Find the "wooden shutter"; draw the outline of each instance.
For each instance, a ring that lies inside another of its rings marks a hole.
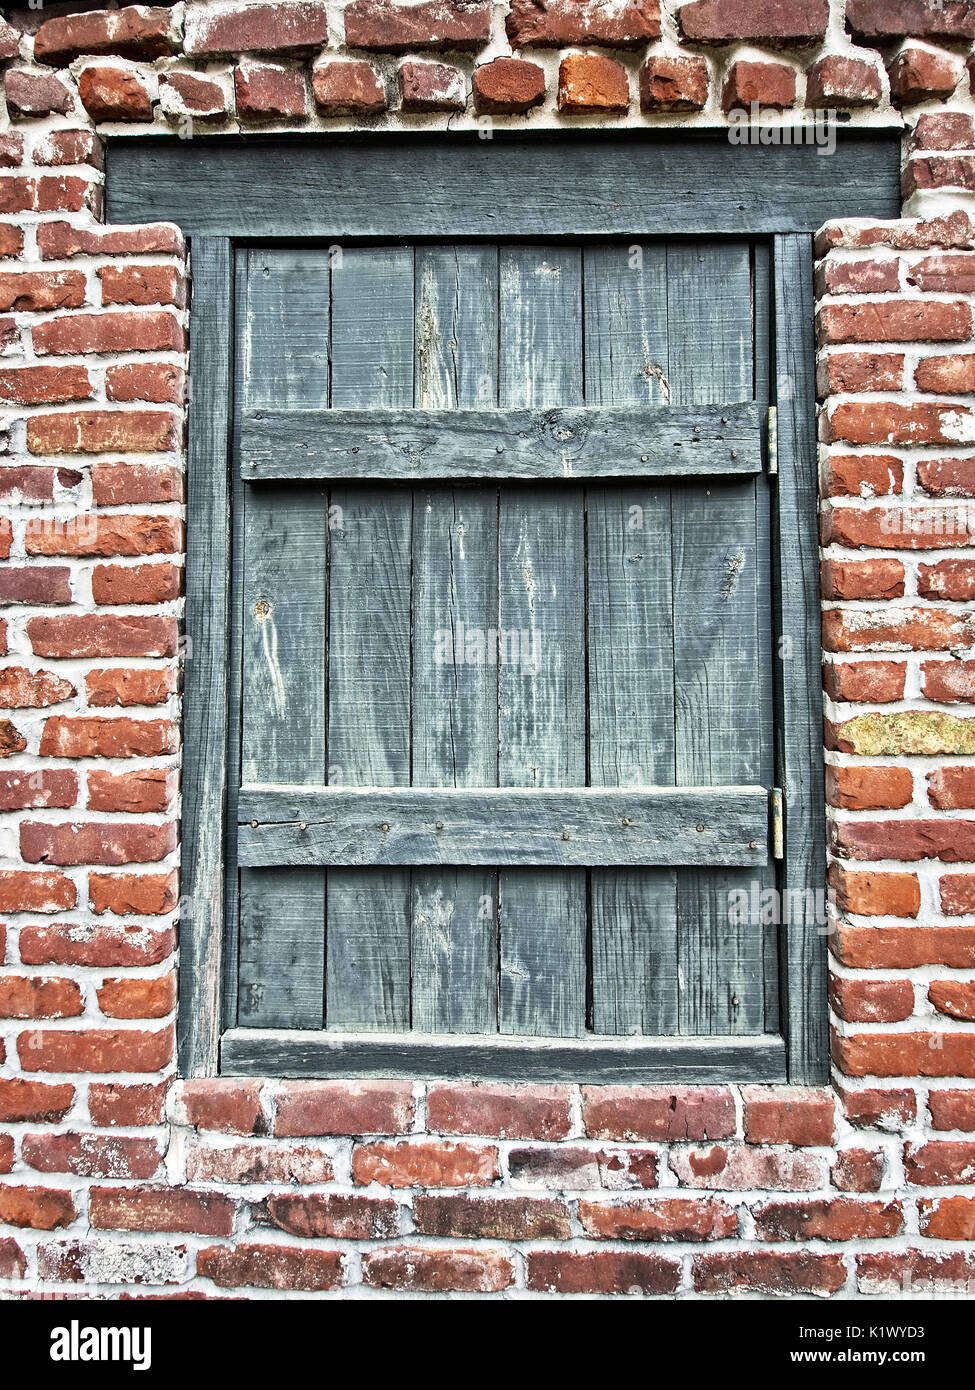
[[[729,914],[729,892],[773,886],[767,826],[774,751],[769,497],[761,444],[767,403],[767,254],[743,240],[674,243],[432,244],[241,250],[238,254],[235,533],[240,670],[240,762],[236,783],[236,1023],[230,1053],[268,1052],[268,1030],[289,1030],[276,1044],[338,1065],[422,1067],[425,1046],[442,1072],[457,1041],[463,1068],[532,1070],[638,1065],[643,1040],[684,1039],[688,1066],[729,1039],[750,1040],[759,1071],[779,1075],[777,930]]]

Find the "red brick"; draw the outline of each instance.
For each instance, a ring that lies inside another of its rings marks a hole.
[[[290,1234],[300,1238],[382,1239],[397,1236],[401,1230],[400,1207],[395,1200],[337,1193],[319,1194],[307,1195],[273,1195],[268,1198],[267,1211],[270,1222]]]
[[[902,493],[903,465],[896,457],[888,455],[842,455],[830,453],[827,462],[828,474],[825,485],[828,496],[850,495],[867,497]]]
[[[352,1169],[354,1181],[361,1186],[374,1182],[393,1188],[424,1187],[489,1186],[499,1177],[497,1148],[493,1146],[426,1140],[357,1144],[353,1152]]]
[[[850,1022],[891,1022],[905,1020],[914,1012],[914,991],[911,982],[906,980],[863,980],[831,976],[829,982],[829,997],[834,1011],[843,1019]]]
[[[680,1183],[685,1186],[723,1191],[770,1190],[803,1191],[823,1186],[825,1173],[821,1160],[800,1152],[753,1147],[741,1145],[728,1147],[719,1145],[708,1149],[676,1148],[671,1149],[669,1162]]]
[[[920,360],[915,372],[915,382],[919,390],[933,392],[943,392],[954,395],[975,392],[975,354],[956,354],[947,356],[936,356]],[[876,389],[887,389],[883,385]]]
[[[869,352],[832,352],[820,361],[817,372],[817,388],[820,398],[835,394],[875,391],[901,391],[904,386],[904,356],[897,354],[881,354]]]
[[[9,720],[3,719],[0,723],[0,757],[5,757],[25,751],[26,745],[26,740],[20,732]]]
[[[189,1181],[205,1182],[211,1181],[226,1184],[276,1183],[315,1184],[332,1181],[334,1176],[331,1161],[327,1154],[309,1147],[291,1147],[254,1143],[240,1143],[221,1147],[196,1144],[188,1148],[186,1158],[186,1172]]]
[[[99,1008],[108,1017],[129,1019],[156,1018],[164,1017],[174,1009],[176,1001],[176,980],[175,973],[147,980],[131,979],[106,979],[97,992]]]
[[[171,1026],[156,1033],[132,1029],[92,1029],[85,1032],[38,1030],[21,1033],[16,1043],[23,1071],[104,1072],[158,1072],[173,1057],[174,1031]]]
[[[87,807],[91,810],[107,812],[124,812],[138,814],[165,812],[176,792],[176,773],[160,769],[141,769],[131,772],[115,774],[99,769],[90,769],[87,775],[88,796]]]
[[[72,926],[59,924],[50,926],[25,926],[20,932],[20,955],[23,963],[32,965],[65,964],[99,967],[144,966],[158,963],[171,954],[176,943],[173,930],[156,931],[141,927]]]
[[[646,114],[657,111],[691,111],[703,109],[707,102],[710,81],[707,63],[701,58],[694,56],[651,55],[640,69],[639,80],[641,108]]]
[[[387,101],[383,80],[377,69],[368,61],[337,59],[317,64],[312,72],[312,85],[315,104],[319,112],[328,115],[365,115],[377,113],[385,109]]]
[[[304,117],[307,105],[307,96],[303,72],[296,69],[244,59],[233,69],[237,109],[239,116],[266,119]]]
[[[826,766],[827,799],[830,805],[849,810],[888,809],[899,809],[909,804],[913,794],[913,779],[910,770],[904,767]]]
[[[8,69],[4,75],[4,86],[8,111],[12,117],[38,118],[56,114],[66,114],[74,110],[74,100],[70,90],[60,78],[34,70]]]
[[[784,1253],[751,1251],[696,1256],[693,1262],[692,1273],[695,1290],[702,1293],[723,1294],[757,1293],[766,1296],[792,1296],[834,1294],[842,1288],[846,1279],[846,1270],[840,1255],[819,1255],[804,1251]]]
[[[46,657],[162,657],[175,655],[177,635],[176,618],[107,614],[30,618],[26,626],[34,653]],[[174,751],[175,736],[164,720],[138,727],[133,720],[59,719],[48,720],[41,743],[41,755],[80,756],[97,755],[94,744],[80,754],[65,751],[80,741],[96,742],[100,749],[115,746],[116,736],[129,735],[136,740],[132,753],[102,753],[101,756],[133,756],[137,745],[144,756]],[[146,532],[147,538],[151,544],[152,532]]]
[[[955,0],[851,0],[846,0],[846,26],[860,38],[885,40],[902,37],[963,39],[975,37],[975,17],[968,6]]]
[[[4,975],[0,974],[0,1018],[37,1019],[78,1016],[84,1011],[81,989],[75,981],[50,977],[29,977]]]
[[[31,405],[83,400],[90,398],[92,394],[92,386],[87,370],[79,366],[50,367],[46,366],[33,366],[0,370],[0,400],[14,404]]]
[[[855,1128],[876,1128],[889,1132],[900,1132],[915,1121],[917,1110],[915,1092],[908,1090],[880,1090],[870,1089],[857,1091],[840,1089],[839,1093],[845,1116]]]
[[[182,547],[182,527],[178,518],[163,515],[153,516],[122,514],[87,514],[66,523],[53,523],[46,519],[28,521],[25,537],[25,547],[29,555],[63,555],[131,556],[179,552]]]
[[[975,1182],[975,1141],[930,1141],[920,1146],[905,1145],[904,1154],[905,1174],[909,1183],[918,1186],[932,1186],[962,1184]]]
[[[22,911],[47,913],[67,910],[75,905],[77,895],[74,883],[60,872],[36,872],[16,870],[0,870],[0,912],[5,913]]]
[[[427,1128],[437,1133],[489,1136],[505,1138],[552,1140],[567,1137],[570,1125],[568,1088],[563,1086],[499,1085],[487,1083],[447,1083],[431,1087],[427,1099]]]
[[[744,1087],[742,1093],[745,1109],[745,1132],[747,1141],[754,1144],[787,1143],[798,1145],[827,1145],[833,1142],[834,1102],[832,1093],[793,1087]]]
[[[947,980],[932,981],[928,989],[928,998],[940,1013],[964,1021],[975,1021],[975,982]]]
[[[468,4],[453,0],[423,0],[416,4],[400,4],[393,0],[352,0],[345,10],[345,26],[346,40],[349,46],[397,53],[420,49],[477,50],[487,43],[490,36],[490,5],[483,0],[469,0]]]
[[[71,166],[87,164],[96,169],[102,169],[104,164],[102,143],[93,131],[81,129],[73,130],[51,130],[44,139],[35,144],[33,152],[34,165],[52,167]]]
[[[693,1199],[673,1198],[664,1200],[644,1199],[615,1203],[586,1200],[578,1203],[579,1220],[585,1233],[597,1239],[650,1241],[700,1241],[733,1237],[737,1234],[738,1224],[736,1212],[724,1202],[716,1199]]]
[[[8,1134],[0,1134],[0,1174],[7,1174],[12,1171],[14,1164],[14,1144],[12,1136]],[[0,1272],[3,1268],[3,1250],[2,1243],[0,1243]]]
[[[925,444],[948,444],[964,442],[972,435],[973,416],[969,407],[943,402],[932,403],[924,402],[904,405],[889,401],[843,402],[834,409],[827,423],[827,438],[857,444],[889,443],[906,445]],[[842,509],[851,524],[856,524],[857,515],[850,509],[833,508],[833,517]]]
[[[17,1243],[12,1239],[0,1238],[0,1277],[10,1279],[23,1278],[26,1271],[27,1262],[26,1257]]]
[[[0,59],[12,58],[18,56],[21,36],[21,30],[10,24],[4,18],[0,17]]]
[[[954,560],[943,560],[929,565],[921,563],[918,567],[918,596],[932,599],[964,602],[975,597],[975,561],[964,559]]]
[[[937,769],[925,775],[929,785],[928,796],[932,805],[943,810],[975,808],[975,767],[955,766]]]
[[[975,857],[975,821],[947,820],[910,821],[896,820],[873,821],[857,820],[835,824],[831,833],[836,853],[862,860],[897,859],[913,861],[929,858],[939,858],[946,862],[970,861]]]
[[[583,1118],[586,1133],[592,1138],[629,1141],[636,1140],[704,1140],[729,1138],[735,1134],[735,1112],[731,1093],[726,1087],[686,1087],[676,1090],[665,1087],[629,1087],[602,1086],[582,1088]]]
[[[842,260],[830,254],[818,267],[816,273],[817,287],[820,294],[862,294],[896,292],[899,287],[899,259],[895,257],[880,259],[875,257],[858,260]],[[903,357],[898,357],[899,362],[903,363]]]
[[[46,1244],[38,1248],[38,1272],[40,1280],[89,1286],[105,1283],[116,1283],[141,1285],[147,1280],[157,1287],[178,1284],[186,1278],[187,1247],[167,1240],[154,1243],[143,1240],[120,1241],[117,1235],[108,1240],[98,1241],[89,1236],[84,1240]],[[180,1292],[167,1293],[154,1296],[177,1298],[185,1296]],[[122,1293],[121,1300],[133,1296]]]
[[[921,662],[922,684],[922,692],[928,699],[940,702],[975,702],[975,662],[957,661],[953,662]]]
[[[961,75],[962,65],[958,59],[946,53],[936,53],[912,44],[901,50],[889,65],[891,97],[894,102],[901,104],[915,104],[923,101],[947,97],[951,95]]]
[[[0,177],[0,212],[7,215],[37,210],[38,196],[36,180],[18,175],[7,177]],[[10,73],[7,73],[8,89]]]
[[[11,1226],[41,1230],[49,1230],[69,1226],[76,1218],[77,1214],[70,1192],[55,1189],[18,1185],[0,1186],[0,1222]]]
[[[900,1203],[862,1202],[851,1199],[841,1198],[810,1202],[772,1202],[755,1208],[756,1235],[759,1240],[781,1240],[806,1242],[812,1240],[841,1241],[886,1238],[900,1234],[903,1228],[903,1211]]]
[[[931,1117],[932,1128],[936,1130],[962,1130],[975,1131],[975,1089],[957,1090],[946,1090],[930,1089],[928,1097],[928,1107]]]
[[[942,875],[940,882],[940,901],[942,912],[951,916],[967,915],[975,911],[975,875],[971,874]]]
[[[185,26],[184,50],[189,56],[235,54],[242,51],[297,52],[318,48],[328,42],[326,8],[324,0],[265,0],[265,3],[220,5],[196,4],[188,5]]]
[[[439,1237],[480,1237],[504,1240],[567,1240],[571,1234],[569,1211],[565,1202],[558,1199],[514,1196],[477,1197],[466,1194],[444,1195],[425,1194],[414,1197],[413,1208],[415,1228],[421,1234]]]
[[[162,1159],[162,1153],[155,1139],[126,1137],[74,1132],[25,1134],[22,1144],[23,1163],[37,1171],[47,1173],[68,1173],[88,1177],[148,1179],[158,1172]]]
[[[920,892],[917,874],[865,871],[847,871],[834,864],[829,871],[830,886],[835,892],[840,911],[862,916],[881,916],[916,917],[920,907]]]
[[[884,928],[842,926],[830,940],[830,947],[841,961],[852,968],[911,969],[919,965],[932,964],[964,969],[975,967],[975,927],[936,927],[932,928],[902,927]]]
[[[117,410],[91,410],[32,416],[27,424],[27,446],[30,453],[48,455],[109,452],[161,453],[176,447],[179,435],[177,418],[169,411]],[[36,526],[39,531],[56,534],[59,528],[43,518]],[[131,526],[136,518],[113,518],[116,522]],[[84,529],[90,524],[86,517],[80,521]],[[178,523],[170,520],[170,528],[178,530]],[[76,529],[73,522],[66,529]]]
[[[235,1247],[213,1246],[200,1250],[197,1255],[197,1273],[225,1288],[255,1287],[287,1291],[317,1292],[338,1288],[342,1282],[342,1255],[338,1252],[277,1245],[242,1244]]]
[[[0,223],[0,258],[19,257],[23,251],[24,237],[22,229],[9,223]]]
[[[6,272],[0,274],[0,311],[39,312],[80,307],[85,303],[86,287],[85,276],[79,271],[35,271],[20,273]]]
[[[184,250],[183,239],[179,229],[169,224],[148,224],[131,228],[79,227],[66,222],[51,221],[39,224],[37,229],[38,247],[43,259],[68,259],[77,255],[155,254],[182,255]]]
[[[79,78],[79,92],[82,104],[95,122],[115,122],[148,121],[152,119],[152,106],[146,86],[133,71],[116,67],[103,65],[84,68]]]
[[[109,1188],[93,1187],[90,1192],[89,1207],[89,1223],[94,1228],[147,1232],[160,1231],[195,1233],[208,1236],[229,1236],[233,1230],[235,1206],[232,1198],[215,1193],[191,1191],[185,1188],[145,1187],[125,1188],[113,1187]]]
[[[843,652],[876,650],[903,651],[906,647],[915,650],[950,650],[973,645],[975,639],[966,620],[962,615],[943,610],[915,608],[897,609],[886,608],[873,612],[832,609],[823,614],[823,645],[828,651]],[[858,751],[852,748],[843,748],[841,743],[841,751]]]
[[[200,1129],[229,1134],[246,1135],[263,1135],[268,1133],[268,1117],[261,1103],[261,1083],[218,1079],[184,1081],[181,1096],[188,1124]]]
[[[887,1250],[857,1256],[858,1287],[861,1294],[900,1297],[915,1297],[921,1293],[942,1292],[970,1295],[975,1279],[975,1258],[961,1253],[941,1254],[926,1250],[910,1249],[902,1252]]]
[[[885,1158],[883,1150],[848,1149],[838,1153],[830,1171],[831,1184],[839,1190],[857,1192],[876,1192],[882,1187]]]
[[[101,10],[93,13],[69,14],[48,19],[40,25],[34,39],[34,55],[37,60],[55,66],[67,66],[74,58],[85,55],[109,55],[133,59],[151,60],[175,51],[178,45],[172,24],[171,8],[133,5],[115,11]]]
[[[176,824],[172,822],[161,825],[111,822],[65,822],[54,825],[43,822],[23,821],[20,826],[20,849],[24,862],[66,865],[89,864],[115,865],[156,862],[170,854],[176,847]]]
[[[928,459],[917,460],[918,485],[929,495],[937,497],[975,497],[975,458],[954,457],[934,460]]]
[[[898,662],[856,661],[843,663],[829,662],[823,667],[824,689],[831,699],[838,701],[880,703],[896,701],[903,698],[907,664]]]
[[[88,314],[80,314],[57,318],[34,326],[31,331],[34,348],[38,354],[113,354],[117,352],[135,352],[181,351],[184,346],[184,334],[177,318],[167,310],[139,312],[130,310]]]
[[[824,304],[819,313],[819,324],[822,337],[827,343],[868,342],[964,341],[970,338],[972,329],[971,308],[961,301],[889,300],[853,303]],[[873,442],[866,439],[858,442]]]
[[[546,85],[544,70],[534,63],[507,57],[501,57],[475,68],[473,80],[474,108],[478,114],[510,114],[524,112],[544,101]]]
[[[679,13],[680,27],[684,37],[696,43],[723,44],[743,40],[750,40],[771,45],[800,46],[815,43],[824,38],[829,18],[828,0],[776,0],[776,4],[769,4],[767,0],[693,0],[681,6]]]
[[[74,1086],[66,1083],[50,1084],[18,1078],[0,1079],[0,1123],[35,1122],[56,1122],[62,1120],[74,1101]]]
[[[397,75],[401,98],[401,108],[404,112],[417,113],[444,111],[463,111],[466,106],[466,78],[460,70],[454,67],[437,63],[405,59],[399,66]]]
[[[807,70],[806,107],[822,109],[871,106],[880,101],[882,94],[881,81],[875,64],[858,59],[837,55],[827,55],[816,62]]]
[[[178,599],[181,591],[181,569],[171,564],[138,566],[96,566],[92,574],[92,595],[97,604],[160,604]]]
[[[81,483],[83,475],[74,469],[37,464],[32,461],[23,465],[8,464],[0,468],[0,499],[13,504],[36,502],[53,502],[55,498],[55,482],[64,489],[74,489]]]
[[[150,266],[141,265],[106,265],[99,268],[97,272],[102,285],[102,303],[107,304],[127,304],[136,305],[169,304],[181,307],[185,304],[185,281],[180,271],[173,267],[165,265]]]
[[[513,1148],[508,1152],[508,1169],[513,1186],[537,1187],[557,1190],[603,1188],[614,1190],[646,1189],[656,1187],[659,1155],[652,1149],[631,1147],[611,1149],[556,1144],[545,1147]]]
[[[888,1035],[873,1034],[834,1039],[834,1058],[838,1067],[848,1075],[901,1076],[958,1076],[975,1077],[975,1035],[956,1033],[897,1033]]]
[[[75,693],[75,687],[51,672],[45,671],[32,672],[23,667],[0,668],[0,708],[40,708],[59,703]],[[0,588],[3,580],[11,571],[6,571],[0,578]]]
[[[86,674],[86,692],[89,705],[93,707],[124,707],[157,705],[164,703],[175,690],[176,674],[171,666],[160,670],[147,668],[133,669],[95,669]]]
[[[222,120],[228,117],[228,97],[221,82],[208,79],[196,72],[173,71],[160,74],[160,104],[169,117],[189,116],[194,120]]]
[[[177,901],[177,875],[175,871],[167,874],[121,874],[117,875],[89,874],[89,891],[91,908],[97,914],[109,911],[117,914],[160,915],[173,911]]]
[[[527,1288],[536,1292],[574,1294],[627,1294],[636,1292],[653,1295],[667,1295],[676,1292],[680,1276],[679,1263],[657,1255],[634,1252],[599,1251],[592,1253],[578,1253],[567,1251],[531,1251],[527,1256]]]
[[[629,105],[629,79],[625,68],[616,60],[603,55],[589,54],[570,54],[562,59],[559,70],[558,107],[560,111],[572,113],[611,112],[625,112]]]
[[[933,1200],[924,1198],[919,1204],[921,1233],[931,1238],[938,1239],[975,1241],[975,1198],[959,1195]]]
[[[506,22],[507,34],[513,49],[531,46],[557,48],[573,45],[604,46],[616,49],[634,49],[643,47],[647,41],[660,36],[661,28],[659,0],[620,0],[619,4],[609,6],[602,0],[513,0]]]
[[[179,470],[169,466],[122,463],[94,463],[91,472],[93,499],[96,505],[112,506],[133,503],[159,503],[183,500],[182,480]]]
[[[287,1082],[277,1099],[274,1133],[282,1137],[300,1137],[316,1135],[407,1134],[412,1128],[415,1110],[411,1084],[407,1082],[363,1081]]]
[[[23,164],[25,147],[23,134],[11,131],[0,135],[0,167],[11,168],[16,168]]]
[[[166,720],[139,720],[128,718],[72,718],[53,716],[46,721],[40,748],[41,756],[72,757],[152,757],[174,752],[177,746],[174,727]]]
[[[726,112],[743,109],[750,112],[753,102],[760,109],[773,109],[784,110],[794,105],[796,97],[796,74],[792,68],[779,63],[738,60],[731,65],[726,78],[722,94],[722,109]]]
[[[485,1250],[453,1250],[403,1247],[375,1251],[364,1256],[362,1264],[362,1280],[369,1287],[412,1292],[445,1293],[449,1292],[490,1293],[506,1289],[514,1283],[514,1270],[511,1262],[501,1251]]]
[[[912,266],[907,273],[908,281],[924,291],[971,293],[975,290],[975,254],[942,252],[929,255]]]
[[[90,1082],[88,1088],[88,1106],[90,1119],[93,1124],[101,1126],[148,1126],[162,1123],[165,1113],[165,1100],[168,1083],[127,1085],[122,1083],[108,1083]]]
[[[938,112],[925,112],[919,115],[911,135],[911,148],[923,150],[958,150],[970,149],[975,143],[975,123],[970,115],[961,112],[942,111]]]

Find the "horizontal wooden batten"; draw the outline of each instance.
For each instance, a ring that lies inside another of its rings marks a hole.
[[[188,235],[319,238],[327,244],[349,237],[544,237],[812,233],[829,218],[900,216],[900,129],[856,130],[808,126],[774,131],[776,142],[731,143],[728,130],[511,132],[497,128],[488,142],[477,132],[448,135],[373,132],[311,137],[213,136],[203,140],[122,137],[108,139],[106,183],[109,223],[175,221]],[[835,152],[823,158],[826,136],[835,139]]]
[[[242,867],[299,866],[481,865],[498,866],[591,866],[760,865],[768,860],[768,792],[760,787],[583,789],[327,788],[243,786],[238,801],[238,862]]]
[[[762,470],[761,424],[758,405],[737,403],[719,407],[638,409],[606,408],[431,410],[414,409],[253,411],[243,415],[241,434],[241,476],[248,481],[305,481],[323,479],[436,480],[445,479],[515,479],[530,480],[755,474]]]
[[[428,1079],[468,1077],[504,1081],[567,1080],[583,1084],[618,1083],[783,1082],[787,1077],[784,1039],[773,1035],[611,1038],[595,1035],[572,1039],[535,1037],[398,1034],[347,1034],[318,1031],[274,1030],[236,1028],[224,1033],[221,1046],[222,1074]]]

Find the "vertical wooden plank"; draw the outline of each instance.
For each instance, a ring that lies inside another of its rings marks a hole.
[[[486,634],[497,622],[497,488],[485,485],[473,488],[436,487],[416,490],[413,529],[413,784],[420,786],[495,786],[497,779],[497,665],[487,659]],[[445,1033],[485,1033],[497,1030],[497,873],[481,869],[417,867],[412,873],[412,1025],[415,1030]],[[416,252],[416,331],[415,404],[425,408],[469,408],[497,403],[497,250],[493,246],[421,246]]]
[[[194,238],[190,369],[195,388],[190,402],[187,495],[186,635],[192,642],[193,660],[187,663],[183,710],[185,747],[190,751],[183,768],[182,889],[193,909],[180,924],[180,1005],[177,1024],[180,1071],[185,1076],[215,1075],[219,1062],[221,961],[226,925],[224,919],[228,710],[227,706],[230,550],[229,459],[233,332],[233,259],[228,239]]]
[[[241,780],[320,785],[325,780],[326,496],[323,488],[248,486],[243,489],[242,662]],[[320,250],[259,248],[246,253],[239,326],[239,395],[243,406],[323,407],[328,401],[328,334],[330,299],[328,258]],[[243,1026],[319,1028],[323,1020],[325,929],[325,871],[242,870],[240,874],[240,939],[238,1019]]]
[[[596,786],[673,785],[675,773],[673,629],[670,487],[612,486],[587,488],[587,605],[590,784]],[[592,1023],[597,1034],[671,1034],[677,1030],[677,942],[675,870],[591,870]],[[586,399],[588,405],[633,405],[669,401],[666,248],[613,245],[588,247],[585,254]]]
[[[780,777],[785,796],[785,858],[781,866],[780,886],[794,894],[824,891],[826,881],[821,723],[819,598],[817,572],[817,492],[813,326],[813,238],[803,235],[776,236],[774,246],[775,373],[778,421],[778,471],[774,502],[776,521],[776,577],[783,650],[777,694]],[[784,1003],[790,1082],[820,1085],[828,1079],[825,934],[821,923],[801,922],[784,926]]]
[[[499,518],[499,784],[509,786],[581,785],[585,780],[584,512],[581,488],[538,489],[514,486],[501,490]],[[500,1027],[502,1032],[557,1036],[581,1035],[586,1025],[586,878],[583,870],[505,870],[500,877]],[[581,251],[558,246],[510,246],[501,250],[499,403],[504,406],[581,405],[584,395]]]
[[[331,496],[328,686],[328,778],[351,785],[397,786],[410,784],[411,574],[412,499],[408,490],[359,486],[333,489]],[[409,870],[328,870],[327,904],[326,1027],[354,1031],[402,1030],[410,1027]],[[332,273],[331,402],[332,407],[407,406],[413,405],[414,271],[412,247],[348,247]]]
[[[674,568],[677,785],[717,785],[760,781],[769,732],[762,689],[769,678],[770,633],[766,594],[761,594],[755,491],[763,480],[686,483],[672,488]],[[668,291],[670,307],[670,378],[674,403],[715,403],[753,398],[753,367],[751,281],[748,245],[704,241],[668,249]],[[749,871],[683,870],[678,873],[680,1028],[683,1033],[755,1033],[764,1029],[763,943],[760,923],[734,921],[729,895],[736,889],[748,890],[755,876]]]

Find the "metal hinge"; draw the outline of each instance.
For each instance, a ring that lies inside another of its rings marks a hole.
[[[777,444],[777,408],[769,405],[767,413],[767,470],[770,475],[778,474]]]
[[[770,790],[770,813],[772,858],[777,859],[784,859],[784,795],[782,789],[775,787]]]

